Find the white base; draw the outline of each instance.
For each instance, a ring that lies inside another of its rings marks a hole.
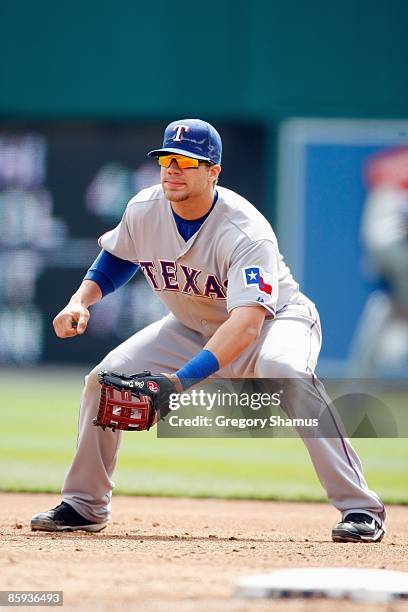
[[[238,580],[235,596],[240,597],[265,598],[309,597],[342,598],[347,598],[357,601],[384,602],[402,598],[408,598],[408,573],[404,572],[379,569],[345,568],[320,568],[305,568],[278,570],[268,574],[261,574],[243,577]]]

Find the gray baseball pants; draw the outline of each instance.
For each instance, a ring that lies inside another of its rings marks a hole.
[[[83,516],[93,522],[107,522],[111,512],[111,496],[114,485],[112,479],[122,434],[93,426],[92,420],[98,411],[100,392],[97,374],[100,370],[110,370],[130,374],[147,369],[156,372],[174,373],[203,348],[207,340],[203,335],[186,327],[170,314],[135,334],[111,352],[87,375],[81,401],[77,449],[62,489],[63,499]],[[303,409],[305,418],[312,418],[322,413],[330,402],[320,381],[315,377],[314,372],[321,344],[321,331],[317,313],[298,305],[285,310],[285,316],[265,321],[259,338],[231,364],[215,374],[217,378],[302,378],[302,402],[296,404],[296,392],[289,412],[299,417]],[[385,509],[377,495],[369,489],[363,475],[361,463],[349,440],[344,437],[339,436],[327,438],[303,438],[316,472],[329,500],[344,516],[354,511],[365,511],[382,524],[385,518]]]

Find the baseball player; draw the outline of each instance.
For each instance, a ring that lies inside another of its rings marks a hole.
[[[35,515],[30,523],[33,530],[58,531],[71,530],[100,531],[108,524],[111,512],[112,477],[117,459],[121,432],[92,426],[98,411],[101,389],[98,378],[99,372],[120,372],[132,379],[132,374],[145,370],[155,373],[168,382],[169,389],[186,390],[192,382],[208,378],[301,378],[304,384],[302,401],[311,417],[318,415],[328,407],[323,387],[314,374],[321,343],[320,321],[315,306],[299,289],[279,251],[276,237],[269,223],[253,205],[236,193],[217,184],[221,168],[221,138],[213,126],[199,119],[184,119],[168,124],[162,147],[148,154],[157,158],[161,168],[161,183],[141,191],[130,200],[120,223],[100,238],[101,252],[68,304],[54,319],[55,332],[60,339],[83,334],[87,327],[90,306],[125,283],[140,268],[151,288],[170,310],[168,315],[135,334],[111,352],[86,377],[81,403],[77,450],[62,489],[63,502],[54,509]],[[385,509],[378,497],[366,484],[359,459],[348,439],[339,436],[330,438],[305,438],[304,442],[329,500],[343,515],[331,533],[334,541],[380,541],[384,534]],[[290,406],[294,413],[299,406]]]

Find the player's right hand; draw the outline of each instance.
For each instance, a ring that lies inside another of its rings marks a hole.
[[[86,330],[90,314],[88,308],[79,303],[70,303],[62,310],[56,316],[53,321],[53,325],[56,335],[60,338],[65,338],[83,334]]]

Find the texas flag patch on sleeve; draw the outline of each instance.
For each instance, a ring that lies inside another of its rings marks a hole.
[[[249,267],[243,268],[243,273],[244,277],[245,287],[256,285],[260,292],[272,296],[272,275],[264,271],[263,268],[256,266],[251,266]]]

